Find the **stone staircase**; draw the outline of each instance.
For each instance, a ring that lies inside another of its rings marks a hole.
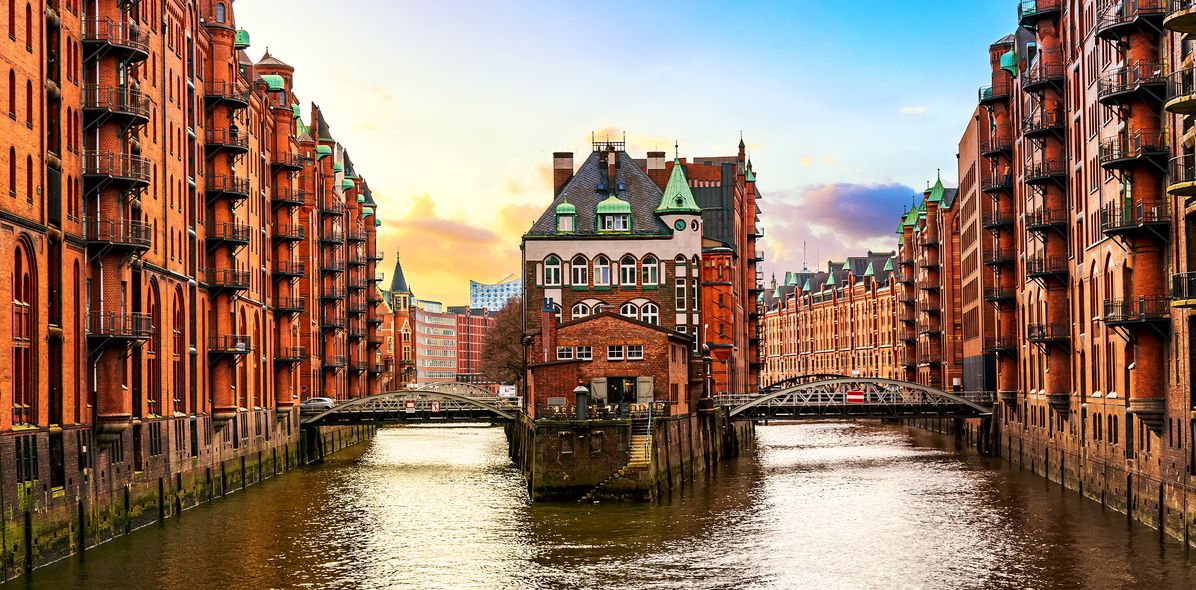
[[[639,472],[647,471],[651,464],[651,439],[649,431],[650,426],[647,420],[635,420],[632,425],[632,432],[629,442],[629,459],[628,463],[598,484],[583,496],[578,502],[583,503],[591,502],[612,482],[620,478],[633,479],[638,479]]]

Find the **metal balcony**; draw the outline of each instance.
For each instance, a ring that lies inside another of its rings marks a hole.
[[[244,355],[249,354],[253,349],[250,335],[230,334],[224,334],[208,337],[208,348],[209,356],[214,356],[218,357],[234,355]]]
[[[1015,223],[1015,217],[1012,212],[992,211],[982,211],[982,224],[985,229],[994,230],[1013,227]]]
[[[137,90],[123,86],[111,85],[85,84],[83,88],[82,105],[85,126],[92,127],[104,122],[112,121],[124,126],[143,125],[149,122],[153,103],[149,96]]]
[[[1142,62],[1126,68],[1119,68],[1101,76],[1098,82],[1098,101],[1105,106],[1117,106],[1133,101],[1163,102],[1166,93],[1167,79],[1163,64]]]
[[[1188,197],[1196,196],[1196,155],[1188,154],[1172,158],[1169,163],[1169,182],[1167,190],[1170,194]]]
[[[111,55],[126,63],[134,63],[143,61],[149,57],[149,31],[135,22],[127,24],[116,22],[109,18],[83,18],[82,23],[82,31],[81,35],[85,62],[91,62],[102,56]]]
[[[299,189],[276,188],[273,194],[272,203],[276,206],[284,206],[291,207],[302,206],[307,203],[307,192],[303,190]]]
[[[330,301],[341,300],[345,299],[346,293],[344,289],[336,288],[329,288],[321,291],[320,296],[321,300]]]
[[[273,228],[272,238],[277,241],[288,242],[299,242],[305,240],[305,227],[300,225],[280,225]]]
[[[1103,322],[1110,327],[1133,327],[1152,326],[1156,328],[1162,328],[1170,323],[1170,306],[1167,298],[1162,296],[1145,296],[1134,299],[1114,299],[1104,301],[1103,312]]]
[[[347,362],[346,356],[342,355],[327,355],[323,358],[322,367],[325,369],[332,369],[345,367]]]
[[[1016,338],[989,337],[984,340],[984,352],[992,354],[1008,354],[1015,353],[1018,349],[1018,343]]]
[[[374,305],[381,304],[383,300],[380,295],[375,292],[371,292],[368,297],[367,301],[370,305]]]
[[[1008,80],[1003,80],[995,84],[980,87],[978,93],[978,101],[981,106],[986,106],[1002,102],[1008,99],[1010,94],[1011,84]]]
[[[83,170],[83,177],[85,182],[92,186],[98,187],[111,186],[125,190],[135,188],[145,187],[149,185],[151,178],[151,167],[149,162],[141,157],[120,153],[103,151],[99,152],[88,151],[84,153]]]
[[[1063,136],[1066,126],[1066,122],[1062,110],[1052,111],[1044,111],[1038,110],[1025,117],[1022,122],[1023,133],[1028,139],[1052,134],[1056,136]]]
[[[205,233],[205,238],[209,246],[226,245],[237,247],[248,245],[251,240],[251,227],[247,224],[235,222],[212,223]]]
[[[979,146],[980,156],[988,158],[995,158],[1001,156],[1012,154],[1013,144],[1012,138],[1007,134],[992,137],[986,141],[980,142]]]
[[[1101,231],[1108,236],[1147,235],[1166,242],[1170,236],[1171,214],[1169,204],[1162,200],[1145,200],[1130,204],[1118,203],[1104,206],[1100,211]]]
[[[360,253],[350,252],[346,258],[348,267],[358,267],[365,266],[367,262],[367,258]]]
[[[344,235],[342,232],[335,230],[326,230],[320,234],[319,242],[324,243],[344,243]]]
[[[943,357],[941,353],[929,353],[918,356],[918,364],[922,366],[928,366],[941,365],[943,361]]]
[[[1060,208],[1041,207],[1027,213],[1023,217],[1023,223],[1027,231],[1036,232],[1054,231],[1062,233],[1066,232],[1068,224],[1068,210]]]
[[[1185,272],[1172,274],[1171,294],[1172,306],[1186,308],[1192,308],[1196,307],[1196,272]]]
[[[1098,161],[1105,170],[1125,169],[1147,163],[1157,166],[1159,173],[1163,171],[1170,152],[1166,133],[1159,130],[1145,130],[1101,140],[1098,152]]]
[[[367,318],[367,325],[375,328],[382,325],[383,321],[382,317],[376,315],[372,315]]]
[[[273,276],[276,280],[283,279],[290,279],[299,278],[305,276],[305,263],[302,261],[277,261],[273,272]]]
[[[1034,93],[1050,88],[1061,89],[1064,81],[1065,61],[1061,51],[1056,49],[1040,51],[1034,61],[1021,76],[1023,91]]]
[[[1058,18],[1062,11],[1063,0],[1020,0],[1018,10],[1018,19],[1019,25],[1033,30],[1041,20],[1047,19]]]
[[[982,177],[981,182],[981,190],[986,193],[1008,192],[1012,190],[1013,186],[1013,175],[1008,174],[987,174]]]
[[[274,361],[277,364],[294,364],[302,362],[307,359],[306,347],[300,346],[281,347],[276,353]]]
[[[365,371],[367,364],[365,361],[358,360],[354,361],[348,361],[347,368],[352,372],[361,372]]]
[[[1164,107],[1168,112],[1184,115],[1191,115],[1196,114],[1196,70],[1190,68],[1174,72],[1168,75]]]
[[[330,216],[341,215],[345,214],[345,205],[343,202],[332,199],[325,199],[320,205],[319,211],[321,215],[326,215]]]
[[[92,311],[87,314],[87,337],[94,339],[109,339],[119,341],[137,341],[149,339],[153,334],[152,316],[145,313],[139,313]]]
[[[247,153],[249,149],[248,134],[227,129],[208,129],[205,133],[205,155],[209,157],[221,152],[226,152],[236,154],[242,154]]]
[[[1196,33],[1196,0],[1169,0],[1167,6],[1167,12],[1162,24],[1164,28],[1178,33],[1189,34]]]
[[[1052,181],[1061,184],[1065,184],[1067,176],[1066,163],[1060,160],[1042,160],[1038,161],[1031,161],[1026,166],[1024,174],[1024,179],[1027,185],[1035,185],[1044,184]]]
[[[344,315],[328,313],[321,315],[321,321],[320,323],[321,329],[328,330],[340,329],[344,328],[346,324],[346,320]]]
[[[250,189],[248,179],[230,175],[217,175],[215,176],[207,176],[204,180],[204,187],[207,198],[213,200],[223,197],[233,201],[240,201],[248,198]]]
[[[250,94],[249,89],[230,82],[212,81],[204,84],[204,94],[205,104],[210,106],[222,104],[234,109],[242,109],[248,107]]]
[[[347,241],[352,242],[365,242],[367,239],[367,234],[364,230],[358,229],[350,229],[346,234]]]
[[[278,170],[295,172],[301,170],[306,160],[298,154],[288,151],[271,154],[270,164],[273,170]]]
[[[939,256],[935,253],[928,253],[924,256],[918,258],[917,264],[918,268],[928,269],[937,268],[940,266]]]
[[[346,307],[346,309],[349,315],[363,315],[368,311],[368,307],[365,303],[357,301],[350,301]]]
[[[85,237],[89,247],[141,252],[147,250],[151,247],[153,238],[153,229],[151,225],[140,221],[122,220],[99,220],[85,220]]]
[[[990,287],[984,289],[984,300],[989,303],[1001,304],[1008,303],[1013,303],[1015,300],[1015,294],[1014,289],[1010,288]]]
[[[364,290],[370,285],[371,281],[364,277],[350,277],[347,282],[350,289],[355,290]]]
[[[306,306],[306,299],[303,297],[293,297],[284,298],[276,298],[274,310],[281,314],[292,314],[305,312]]]
[[[322,264],[320,270],[323,273],[343,273],[345,270],[345,264],[343,259],[325,259]]]
[[[1056,344],[1066,346],[1070,340],[1070,326],[1065,323],[1043,323],[1041,324],[1031,324],[1027,326],[1027,339],[1031,342],[1037,344]]]
[[[227,290],[245,290],[249,288],[250,278],[248,271],[225,269],[212,269],[207,271],[206,278],[206,282],[209,288],[214,291]]]
[[[1027,278],[1034,280],[1054,278],[1066,283],[1069,273],[1068,262],[1065,257],[1047,257],[1035,256],[1025,260]]]
[[[1119,41],[1125,36],[1139,30],[1154,32],[1160,31],[1164,18],[1167,13],[1167,0],[1122,0],[1118,3],[1110,2],[1106,4],[1098,3],[1098,6],[1114,5],[1105,9],[1105,13],[1099,15],[1095,29],[1096,36],[1103,39],[1114,41]]]

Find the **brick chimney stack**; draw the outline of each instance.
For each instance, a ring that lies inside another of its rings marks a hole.
[[[668,180],[668,173],[666,165],[666,155],[664,151],[651,151],[647,153],[647,173],[654,183],[663,190],[667,184]]]
[[[616,173],[618,158],[618,153],[613,147],[609,147],[607,154],[607,172],[608,190],[613,191],[617,191]]]
[[[553,307],[553,300],[550,298],[545,298],[541,313],[541,336],[543,357],[542,362],[547,362],[555,360],[556,336],[557,329],[556,318]]]
[[[554,196],[559,195],[563,188],[573,176],[574,172],[572,152],[554,152],[553,157],[553,174]]]

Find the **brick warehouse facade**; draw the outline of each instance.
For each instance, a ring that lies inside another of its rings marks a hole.
[[[899,273],[898,319],[914,324],[927,319],[920,280],[939,276],[943,294],[942,348],[928,348],[920,328],[904,367],[919,381],[928,351],[942,353],[944,365],[956,361],[950,347],[961,342],[962,379],[967,389],[996,389],[999,451],[1009,459],[1188,543],[1196,534],[1196,382],[1192,375],[1196,352],[1196,275],[1191,238],[1196,162],[1191,116],[1196,113],[1196,57],[1182,34],[1196,33],[1196,2],[1039,0],[1018,3],[1018,30],[989,47],[991,82],[979,90],[979,104],[960,142],[957,213],[939,213],[937,248],[930,248],[906,228],[912,215],[904,216],[898,261],[913,275]],[[770,310],[768,334],[783,338],[808,318]],[[787,368],[788,343],[768,343],[769,365]],[[948,306],[959,310],[959,323],[946,321]],[[911,219],[931,218],[931,204]],[[958,288],[957,302],[945,297],[951,288]]]
[[[232,2],[50,0],[11,16],[16,28],[0,38],[0,69],[17,99],[5,102],[9,117],[0,117],[0,188],[0,246],[8,252],[0,263],[14,311],[0,320],[0,334],[13,352],[1,358],[0,467],[9,486],[0,491],[5,527],[22,527],[22,511],[32,514],[34,546],[10,539],[3,549],[5,577],[18,572],[22,564],[43,563],[187,505],[295,464],[299,400],[317,394],[346,399],[378,392],[379,316],[371,311],[381,299],[374,287],[377,220],[371,193],[314,105],[308,126],[291,86],[293,68],[267,54],[255,64],[245,55],[250,35],[236,27]]]

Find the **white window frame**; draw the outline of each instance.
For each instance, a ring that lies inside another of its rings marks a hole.
[[[607,359],[610,360],[620,361],[625,359],[624,347],[620,345],[607,345]]]
[[[574,350],[572,346],[556,346],[556,360],[572,360],[574,355]]]
[[[560,258],[554,255],[551,255],[545,259],[544,266],[544,286],[561,286],[561,270],[562,264]]]
[[[647,256],[641,263],[642,284],[646,287],[651,286],[658,286],[659,282],[659,263],[654,256]]]
[[[639,320],[652,325],[659,325],[660,313],[659,307],[654,303],[649,302],[642,306],[639,311]]]
[[[675,299],[676,311],[681,312],[686,310],[687,301],[686,294],[687,287],[686,280],[680,278],[675,280]]]
[[[575,347],[575,358],[578,360],[593,360],[592,347],[588,345],[584,346],[579,346]]]
[[[644,360],[644,354],[643,345],[627,345],[625,356],[626,360]]]
[[[576,286],[588,286],[589,282],[589,271],[588,262],[584,257],[579,255],[574,257],[571,262],[571,285]]]
[[[592,307],[584,303],[576,303],[571,310],[571,319],[577,319],[587,317],[592,314]]]
[[[635,259],[630,256],[624,256],[620,261],[619,278],[620,286],[629,287],[636,287],[637,265]],[[627,260],[631,260],[631,265],[627,264]]]
[[[635,304],[628,302],[622,305],[620,309],[620,315],[632,319],[639,320],[639,309]]]
[[[611,282],[611,267],[610,260],[604,256],[599,256],[594,259],[594,286],[610,286]]]

